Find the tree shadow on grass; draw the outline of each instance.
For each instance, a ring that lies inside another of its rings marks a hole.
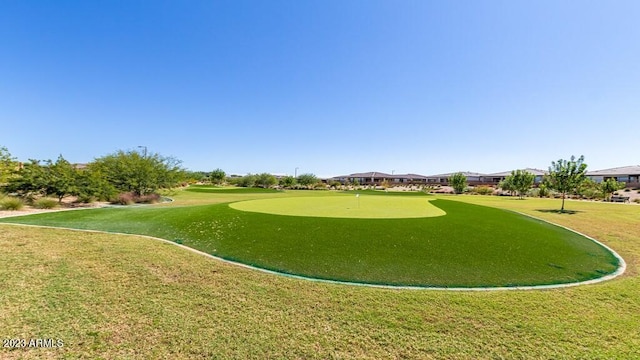
[[[578,213],[580,213],[583,211],[569,210],[549,209],[536,209],[535,211],[546,213],[566,214],[571,215]]]

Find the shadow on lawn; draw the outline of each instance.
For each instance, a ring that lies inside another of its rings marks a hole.
[[[549,209],[536,209],[535,211],[546,213],[566,214],[571,215],[582,212],[583,211],[569,210]]]

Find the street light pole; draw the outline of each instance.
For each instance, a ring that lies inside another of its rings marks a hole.
[[[294,173],[294,178],[297,178],[297,172],[299,168],[297,167],[296,166]]]
[[[143,148],[144,150],[143,155],[146,159],[147,155],[147,146],[138,146],[138,148]]]

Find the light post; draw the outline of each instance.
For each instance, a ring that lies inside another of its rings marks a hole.
[[[147,156],[147,146],[138,146],[138,148],[142,148],[144,149],[143,156],[145,159]]]
[[[297,167],[296,166],[294,173],[294,178],[298,179],[297,178],[297,172],[299,168]]]

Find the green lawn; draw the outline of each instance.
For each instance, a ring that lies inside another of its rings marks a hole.
[[[288,204],[296,204],[298,210],[306,203],[335,205],[344,201],[352,202],[357,199],[347,196],[332,196],[325,192],[322,197],[290,197],[225,204],[198,206],[113,208],[40,214],[0,221],[148,235],[175,241],[219,257],[274,271],[320,279],[390,285],[450,287],[517,286],[557,284],[589,280],[614,272],[618,265],[617,259],[603,247],[571,231],[504,210],[441,199],[434,200],[429,205],[424,197],[387,197],[361,196],[362,209],[396,202],[402,205],[410,203],[433,207],[446,215],[426,218],[366,219],[287,216],[237,210],[231,207],[266,205],[269,210],[286,209]]]
[[[229,205],[234,209],[244,211],[293,216],[327,217],[344,218],[376,218],[380,219],[429,217],[446,215],[444,211],[428,202],[433,198],[425,198],[394,196],[390,197],[374,196],[369,196],[357,194],[356,196],[294,197],[254,200],[236,202]]]
[[[213,260],[158,241],[137,237],[22,227],[0,224],[0,338],[50,338],[64,340],[63,349],[0,349],[1,359],[83,358],[92,359],[138,359],[161,358],[181,359],[228,358],[370,359],[393,358],[425,359],[631,359],[640,357],[640,278],[638,271],[640,255],[640,206],[632,205],[573,202],[566,203],[574,214],[559,214],[548,211],[559,208],[559,200],[523,200],[478,196],[453,196],[448,199],[522,211],[575,229],[605,242],[624,257],[629,267],[622,277],[596,285],[543,291],[469,292],[390,290],[318,283],[270,275]],[[175,203],[197,202],[190,194],[179,193]],[[221,201],[213,196],[198,201]]]

